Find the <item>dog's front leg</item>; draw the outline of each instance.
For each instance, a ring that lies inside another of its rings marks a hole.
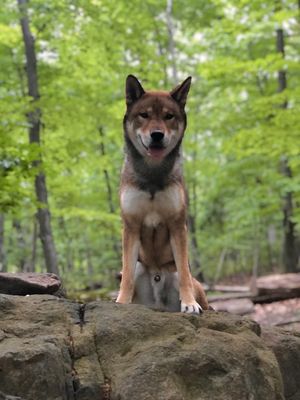
[[[188,246],[187,227],[184,221],[179,221],[171,223],[170,227],[170,240],[174,258],[176,266],[178,272],[179,286],[179,291],[181,303],[181,312],[192,313],[198,313],[202,312],[202,308],[196,301],[194,295],[193,283],[188,261]]]
[[[123,236],[122,240],[123,254],[122,259],[123,263],[122,268],[122,277],[119,294],[117,300],[118,303],[131,303],[134,293],[134,274],[138,258],[138,254],[140,245],[140,238],[139,231],[135,225],[135,227],[129,226],[125,221],[123,229]]]

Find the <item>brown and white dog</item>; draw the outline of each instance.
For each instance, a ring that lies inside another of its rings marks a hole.
[[[204,291],[200,283],[191,276],[188,258],[187,205],[183,179],[181,160],[181,144],[186,126],[185,105],[191,82],[191,76],[170,92],[158,91],[145,91],[135,76],[129,75],[126,81],[126,99],[127,109],[124,119],[124,129],[126,156],[121,177],[120,197],[123,223],[123,264],[120,291],[117,299],[117,303],[138,303],[169,311],[180,311],[190,313],[198,313],[209,308]]]

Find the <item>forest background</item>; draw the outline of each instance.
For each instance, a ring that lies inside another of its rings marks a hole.
[[[124,85],[127,74],[136,74],[146,89],[170,89],[189,75],[194,77],[187,107],[188,125],[184,142],[184,168],[189,200],[190,256],[194,275],[202,273],[209,282],[230,274],[251,273],[260,274],[273,271],[295,271],[299,270],[300,235],[300,2],[289,0],[187,0],[130,0],[31,0],[1,1],[0,33],[0,271],[39,271],[58,272],[68,288],[80,288],[94,281],[110,288],[116,285],[115,275],[121,268],[121,223],[118,196],[119,177],[123,158],[122,118],[125,110]]]

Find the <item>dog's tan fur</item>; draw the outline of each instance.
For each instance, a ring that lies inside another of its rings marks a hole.
[[[180,147],[186,125],[186,119],[184,108],[191,81],[189,78],[171,92],[145,92],[136,78],[130,75],[126,82],[126,95],[127,109],[124,119],[124,131],[126,146],[126,157],[121,178],[120,196],[123,224],[123,264],[121,285],[117,303],[141,302],[150,305],[158,305],[163,308],[177,311],[177,297],[181,302],[181,312],[197,312],[209,308],[204,291],[200,283],[191,276],[188,259],[187,205],[181,168],[181,158]],[[158,278],[160,283],[155,283]]]

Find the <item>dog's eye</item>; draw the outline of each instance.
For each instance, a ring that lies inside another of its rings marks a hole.
[[[174,116],[173,114],[169,113],[168,112],[165,116],[166,121],[167,120],[171,120]]]
[[[140,113],[139,116],[145,119],[147,119],[149,117],[148,113],[144,112],[145,113]]]

